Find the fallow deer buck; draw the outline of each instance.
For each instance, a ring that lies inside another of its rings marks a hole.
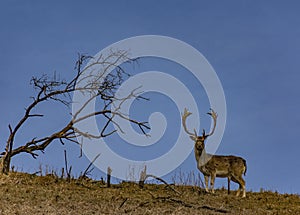
[[[230,191],[230,180],[231,180],[239,184],[239,188],[237,192],[237,196],[239,196],[241,189],[243,193],[241,197],[246,197],[245,182],[242,176],[243,174],[245,175],[247,168],[246,164],[246,160],[240,157],[235,156],[231,155],[227,156],[221,155],[214,155],[206,153],[204,141],[210,136],[214,133],[216,127],[217,117],[217,113],[211,109],[211,112],[207,113],[213,118],[213,127],[210,133],[206,134],[204,128],[203,131],[202,136],[198,136],[196,131],[194,128],[194,133],[188,131],[186,124],[186,118],[192,114],[185,108],[184,112],[182,116],[182,123],[185,131],[195,143],[194,148],[195,156],[197,163],[197,168],[203,173],[205,181],[205,189],[208,193],[208,183],[210,177],[210,187],[213,194],[214,192],[214,185],[215,177],[227,177],[228,181],[228,195]]]

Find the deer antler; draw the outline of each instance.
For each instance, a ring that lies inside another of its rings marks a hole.
[[[197,136],[197,133],[195,129],[194,128],[194,133],[193,133],[189,131],[188,130],[186,125],[186,121],[187,117],[191,115],[192,113],[187,110],[187,107],[186,109],[185,107],[184,112],[182,115],[182,122],[184,129],[186,133],[192,136]]]
[[[213,127],[213,128],[209,134],[205,136],[209,136],[213,135],[214,132],[216,127],[217,118],[218,116],[216,112],[212,109],[211,110],[210,108],[211,112],[206,113],[211,116],[213,119],[213,124],[214,122]]]

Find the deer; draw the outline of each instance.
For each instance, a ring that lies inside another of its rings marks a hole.
[[[205,147],[204,143],[206,139],[214,134],[216,127],[218,114],[212,109],[207,114],[211,116],[213,120],[213,127],[207,135],[204,128],[201,136],[198,136],[196,131],[194,128],[194,133],[189,131],[186,125],[186,120],[192,113],[185,108],[182,117],[182,124],[185,131],[190,137],[194,142],[194,150],[195,158],[197,163],[197,167],[204,176],[205,182],[205,191],[209,193],[208,184],[210,178],[210,185],[211,193],[214,193],[214,183],[216,177],[225,178],[227,177],[228,183],[228,194],[230,194],[230,180],[236,183],[240,186],[235,196],[240,196],[240,192],[242,191],[242,198],[246,197],[245,182],[242,176],[244,174],[245,176],[247,169],[246,160],[241,157],[236,156],[232,155],[215,155],[206,153]]]

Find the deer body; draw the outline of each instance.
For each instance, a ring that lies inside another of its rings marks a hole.
[[[243,158],[231,155],[227,156],[219,155],[214,155],[206,154],[205,150],[201,151],[195,147],[195,156],[197,163],[197,167],[199,171],[203,173],[205,180],[206,191],[208,192],[208,182],[210,177],[211,183],[211,189],[214,194],[214,185],[215,177],[228,178],[228,194],[230,191],[230,180],[234,181],[240,185],[237,195],[239,195],[241,188],[243,191],[243,197],[245,197],[245,181],[241,176],[246,173],[247,165],[246,167],[246,162]]]
[[[190,136],[191,139],[194,140],[195,144],[194,148],[195,158],[197,162],[197,167],[199,171],[203,173],[205,181],[205,188],[208,193],[208,183],[210,177],[210,185],[212,193],[214,193],[214,182],[216,177],[227,177],[228,181],[228,194],[230,191],[230,180],[231,180],[239,184],[239,188],[237,194],[239,196],[241,189],[243,193],[242,197],[246,197],[245,185],[245,181],[242,176],[243,174],[245,175],[247,168],[245,159],[237,156],[230,155],[226,156],[222,155],[216,155],[206,154],[204,142],[207,137],[211,136],[214,132],[216,124],[217,115],[212,109],[212,113],[207,113],[212,116],[214,120],[214,126],[212,132],[206,136],[204,129],[202,136],[198,136],[194,130],[194,134],[188,131],[186,125],[186,119],[190,114],[186,109],[182,117],[183,121],[183,125],[185,130]]]

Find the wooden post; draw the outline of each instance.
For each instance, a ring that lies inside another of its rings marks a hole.
[[[112,170],[109,166],[107,169],[107,187],[110,187],[111,185],[111,181],[110,183],[111,179],[111,174]]]
[[[143,188],[145,180],[146,180],[147,175],[146,171],[146,167],[145,165],[144,170],[142,170],[140,176],[139,185],[142,189]]]

